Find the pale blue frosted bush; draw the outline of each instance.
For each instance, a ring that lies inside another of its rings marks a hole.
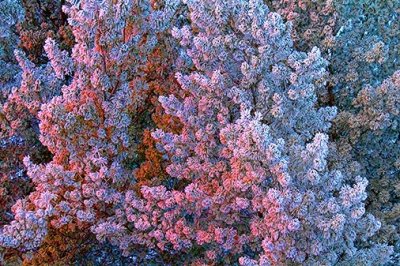
[[[365,254],[381,253],[372,263],[378,264],[387,261],[392,248],[365,242],[380,228],[380,223],[371,214],[365,214],[364,200],[368,197],[365,191],[368,180],[337,170],[327,163],[330,155],[329,142],[327,134],[332,120],[336,114],[336,108],[316,108],[316,83],[325,73],[326,61],[322,59],[317,47],[307,54],[295,51],[290,36],[290,24],[284,24],[279,14],[269,12],[268,8],[259,1],[188,1],[192,28],[175,29],[173,33],[181,42],[196,67],[195,71],[177,74],[177,80],[188,94],[182,101],[172,97],[161,97],[160,100],[167,112],[178,117],[184,125],[182,134],[174,135],[158,130],[152,135],[161,141],[172,162],[167,171],[172,177],[188,180],[195,189],[196,202],[208,202],[204,211],[199,207],[190,211],[199,222],[195,230],[207,231],[206,241],[197,239],[198,246],[206,243],[223,261],[226,250],[242,257],[239,262],[244,265],[254,265],[257,259],[261,265],[294,263],[315,264],[329,264],[364,261]],[[212,241],[213,233],[209,226],[210,222],[228,230],[240,228],[239,241],[221,246]],[[257,255],[251,259],[242,251],[245,244]],[[212,179],[216,183],[212,191],[207,188]],[[239,216],[245,209],[247,215]]]

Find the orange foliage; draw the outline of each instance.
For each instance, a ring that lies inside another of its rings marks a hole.
[[[26,257],[23,262],[22,266],[57,265],[71,265],[74,258],[78,253],[82,253],[86,249],[90,248],[89,243],[92,243],[93,237],[90,237],[89,233],[83,233],[82,231],[70,233],[63,232],[63,230],[56,231],[52,230],[48,235],[39,249],[31,258]]]
[[[164,44],[155,49],[149,57],[148,63],[146,66],[146,72],[149,86],[148,97],[149,110],[153,122],[156,127],[172,133],[179,133],[181,129],[181,124],[177,118],[166,113],[158,100],[159,96],[164,96],[172,94],[182,97],[182,90],[180,90],[179,85],[175,80],[172,67],[175,54]],[[159,185],[167,176],[165,169],[167,165],[163,159],[161,154],[156,147],[156,142],[151,135],[151,130],[146,129],[143,134],[141,143],[139,147],[139,154],[144,155],[144,161],[134,173],[138,181],[135,190],[139,192],[142,185]]]
[[[162,154],[156,149],[155,144],[155,140],[151,137],[151,133],[149,130],[145,130],[143,136],[142,142],[139,148],[139,152],[145,154],[145,162],[142,163],[139,168],[135,170],[135,175],[138,181],[137,186],[134,188],[139,192],[141,187],[144,185],[156,185],[157,181],[164,179],[165,175],[166,175],[165,170],[165,166],[162,161]]]

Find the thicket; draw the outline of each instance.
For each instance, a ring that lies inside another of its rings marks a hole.
[[[151,265],[395,265],[400,263],[400,70],[399,66],[400,8],[398,1],[362,0],[245,0],[109,0],[47,1],[1,0],[0,5],[0,228],[0,264],[47,265]]]

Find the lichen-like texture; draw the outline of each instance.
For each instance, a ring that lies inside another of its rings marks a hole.
[[[0,265],[227,265],[258,266],[293,265],[400,265],[400,46],[399,2],[372,0],[68,0],[36,1],[0,0],[0,228]]]

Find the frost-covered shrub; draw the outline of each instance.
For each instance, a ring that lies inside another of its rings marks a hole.
[[[45,55],[44,45],[47,38],[53,38],[59,43],[62,50],[70,50],[74,43],[74,41],[71,29],[67,22],[67,15],[62,10],[62,6],[69,3],[64,0],[42,0],[40,1],[22,1],[22,7],[25,13],[24,18],[17,26],[20,40],[20,48],[24,50],[31,61],[36,64],[42,64],[48,61]]]
[[[165,30],[174,12],[174,3],[170,3],[163,11],[152,11],[149,3],[139,2],[113,1],[84,1],[65,9],[76,41],[71,57],[56,47],[51,39],[46,42],[45,48],[55,75],[51,80],[54,82],[72,74],[72,80],[61,88],[61,95],[55,96],[38,106],[32,104],[33,111],[40,109],[38,113],[41,143],[45,145],[53,155],[52,162],[36,165],[28,157],[24,161],[36,190],[14,207],[15,220],[9,225],[4,227],[0,239],[2,246],[24,250],[31,250],[40,246],[49,229],[67,229],[72,232],[87,228],[117,214],[113,207],[121,204],[123,192],[136,183],[131,174],[136,158],[136,148],[142,128],[136,122],[145,102],[148,85],[145,79],[145,65],[148,56],[157,44],[157,33]]]
[[[299,1],[285,0],[264,0],[271,8],[293,24],[292,36],[298,49],[306,51],[315,45],[321,49],[323,56],[330,61],[329,71],[330,73],[328,86],[323,90],[317,93],[321,101],[325,104],[335,105],[346,110],[351,109],[351,103],[361,89],[368,84],[376,86],[395,72],[399,67],[400,48],[398,39],[400,26],[399,22],[399,14],[400,6],[398,1],[364,0],[360,1],[348,0],[323,0],[313,1],[303,0]]]
[[[316,48],[307,54],[295,51],[290,36],[290,26],[285,25],[278,14],[269,12],[268,8],[259,1],[185,1],[189,8],[191,25],[173,29],[172,34],[179,39],[187,56],[194,64],[195,70],[177,74],[177,80],[187,95],[181,100],[174,96],[160,97],[160,101],[168,114],[176,116],[182,124],[182,132],[178,134],[157,130],[152,135],[161,142],[160,150],[164,152],[171,162],[166,170],[172,179],[182,181],[184,185],[168,187],[163,185],[155,187],[143,186],[141,190],[142,198],[138,198],[134,191],[126,193],[124,207],[117,219],[113,218],[93,228],[99,239],[107,239],[116,244],[128,254],[132,245],[139,244],[178,254],[186,254],[193,263],[205,262],[238,263],[251,266],[258,261],[262,264],[303,263],[307,264],[358,261],[363,259],[364,254],[376,254],[375,263],[386,262],[392,249],[384,245],[375,245],[366,241],[380,228],[380,224],[371,214],[365,214],[364,202],[368,180],[332,168],[327,163],[329,156],[329,140],[326,134],[336,113],[335,107],[316,108],[316,82],[325,72],[326,63]],[[190,257],[192,250],[197,250],[198,256]]]
[[[337,119],[337,126],[336,130],[340,136],[338,142],[340,158],[351,158],[359,164],[359,171],[370,180],[367,210],[373,213],[382,221],[382,229],[377,236],[378,240],[384,243],[387,242],[396,245],[398,253],[400,246],[399,223],[398,219],[400,212],[399,198],[400,198],[400,132],[399,128],[400,124],[400,71],[397,71],[380,85],[376,87],[367,86],[359,92],[353,103],[354,108],[346,112],[341,112]]]
[[[13,154],[21,155],[20,148],[26,144],[21,136],[10,136],[7,131],[8,123],[4,111],[4,104],[11,89],[19,79],[19,75],[18,64],[14,57],[13,51],[17,46],[19,41],[16,32],[16,25],[23,15],[23,11],[19,1],[1,1],[0,4],[0,91],[0,203],[2,207],[0,211],[0,224],[7,223],[12,217],[9,212],[10,208],[17,198],[24,196],[24,189],[26,193],[26,187],[22,181],[20,187],[14,185],[18,182],[18,178],[23,176],[23,169],[19,168],[18,157]]]
[[[12,95],[19,91],[19,85],[22,81],[26,89],[29,82],[27,72],[33,71],[32,66],[28,64],[22,56],[14,57],[14,49],[16,49],[20,42],[17,29],[17,25],[23,18],[25,14],[24,10],[21,5],[20,1],[7,1],[0,2],[0,97],[0,206],[0,228],[12,220],[13,216],[11,212],[11,207],[20,199],[27,195],[32,189],[31,184],[22,163],[23,157],[29,154],[35,161],[47,159],[47,155],[37,139],[38,135],[30,125],[35,124],[33,118],[21,103],[12,103]],[[25,68],[22,72],[20,67]],[[0,264],[4,263],[0,259]]]
[[[272,9],[274,11],[280,14],[284,19],[292,22],[293,24],[292,37],[295,43],[295,47],[302,51],[306,51],[310,49],[314,46],[317,46],[325,52],[335,44],[335,36],[334,36],[338,15],[335,6],[336,0],[265,0],[264,2],[268,4]]]
[[[0,189],[0,201],[7,209],[0,213],[6,220],[0,224],[0,254],[22,252],[25,265],[104,263],[121,264],[228,265],[384,265],[394,251],[390,245],[398,245],[398,138],[398,72],[378,86],[377,84],[396,67],[395,55],[396,9],[385,19],[387,25],[364,38],[362,31],[373,25],[366,14],[384,12],[386,5],[354,7],[354,1],[172,0],[70,0],[61,10],[62,1],[23,1],[25,20],[18,25],[22,48],[14,53],[22,71],[10,82],[0,109],[1,139],[0,170],[6,170]],[[24,173],[25,168],[34,188],[26,198],[30,186],[20,194],[4,188],[12,174]],[[360,72],[357,79],[348,78],[352,68]],[[19,41],[10,39],[14,48]],[[24,157],[24,169],[18,162]],[[49,151],[47,158],[40,151]],[[14,29],[16,20],[8,26]],[[361,13],[351,11],[359,7]]]
[[[14,87],[8,96],[7,100],[3,105],[3,112],[8,124],[7,131],[13,135],[18,134],[30,139],[35,135],[39,135],[38,128],[38,113],[42,104],[50,101],[55,96],[60,95],[62,86],[65,82],[65,77],[68,73],[58,73],[56,69],[50,63],[36,67],[25,55],[22,51],[16,50],[15,53],[16,58],[22,71],[21,78],[21,83],[19,87]],[[48,46],[47,52],[49,57],[52,57],[53,50],[58,48]],[[60,60],[63,60],[67,53],[58,51],[61,56]]]
[[[320,100],[326,104],[338,105],[339,113],[335,128],[331,133],[337,145],[339,155],[337,159],[350,168],[344,171],[349,171],[366,176],[370,182],[368,191],[367,210],[375,214],[382,222],[382,228],[376,238],[381,242],[388,242],[399,247],[397,227],[399,227],[398,214],[398,183],[396,163],[398,157],[397,144],[398,133],[397,124],[398,116],[394,115],[396,108],[396,95],[398,91],[393,81],[395,76],[394,72],[399,69],[399,43],[398,38],[400,26],[399,22],[399,13],[400,7],[398,1],[381,1],[369,0],[363,1],[340,0],[332,2],[335,16],[328,16],[328,19],[336,17],[336,26],[334,30],[334,46],[326,47],[322,41],[317,38],[317,45],[323,49],[323,54],[331,61],[328,87],[319,91]],[[314,17],[313,8],[299,8],[301,1],[297,5],[289,1],[270,1],[277,11],[294,24],[294,32],[305,32],[308,26],[305,22]],[[317,13],[316,21],[321,21],[327,25],[327,21],[321,20],[323,13]],[[303,36],[295,43],[309,42]],[[321,8],[323,4],[315,2],[317,8]],[[292,10],[296,16],[290,16]]]
[[[374,87],[378,86],[383,80],[391,76],[394,72],[400,68],[400,43],[398,37],[400,33],[400,2],[392,0],[385,1],[377,0],[364,0],[360,1],[348,0],[339,0],[336,4],[339,19],[336,35],[336,42],[335,46],[332,50],[332,55],[330,59],[332,64],[335,88],[336,105],[346,110],[350,109],[351,102],[362,88],[368,84]]]
[[[16,0],[4,0],[0,2],[0,105],[3,101],[4,95],[18,80],[18,66],[13,53],[14,49],[18,46],[19,42],[16,28],[17,24],[22,18],[24,14],[20,1]]]
[[[2,182],[1,186],[8,199],[3,212],[10,212],[10,205],[14,204],[16,198],[20,198],[30,190],[27,176],[22,163],[23,156],[31,156],[33,161],[42,163],[48,161],[50,156],[47,150],[39,141],[38,112],[41,105],[60,93],[60,89],[65,79],[58,79],[52,68],[49,64],[36,67],[33,63],[29,61],[21,51],[16,50],[15,56],[21,69],[21,79],[19,87],[15,87],[8,93],[0,111],[1,131],[3,145],[2,149],[4,153],[1,159],[1,164],[0,169],[2,170],[0,175]],[[15,198],[9,197],[11,194],[15,194]]]
[[[160,128],[169,132],[177,133],[182,129],[178,118],[166,113],[160,102],[158,101],[158,97],[173,94],[177,97],[183,97],[184,91],[180,89],[179,85],[176,81],[174,75],[178,69],[187,67],[179,56],[179,48],[178,41],[172,37],[169,30],[159,35],[160,36],[158,45],[148,57],[148,61],[146,65],[146,79],[148,83],[148,95],[146,108],[143,114],[140,115],[142,120],[146,120],[149,126],[143,133],[142,139],[138,149],[139,156],[143,157],[144,161],[140,165],[134,172],[135,177],[138,182],[135,186],[139,192],[142,185],[158,185],[167,180],[167,175],[165,171],[166,164],[168,163],[165,157],[163,158],[162,153],[156,149],[156,142],[151,135],[151,128]],[[176,12],[180,15],[174,17],[173,25],[180,25],[187,22],[186,7],[181,4]],[[164,8],[165,1],[155,1],[153,5],[160,9]]]
[[[31,188],[29,180],[25,173],[24,169],[19,160],[24,156],[26,151],[31,149],[21,137],[5,137],[0,139],[0,204],[2,207],[0,210],[0,227],[11,221],[13,217],[11,213],[11,208],[18,198],[22,198],[29,193]]]

